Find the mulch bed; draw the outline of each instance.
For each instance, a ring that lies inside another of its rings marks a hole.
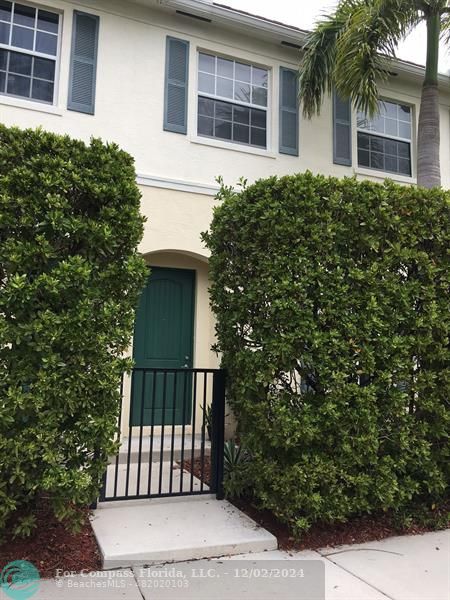
[[[14,539],[9,535],[0,545],[0,570],[9,562],[17,560],[26,560],[34,564],[39,571],[42,578],[54,578],[59,568],[63,571],[78,572],[83,570],[92,571],[101,569],[101,561],[98,547],[89,520],[89,509],[83,510],[83,526],[79,533],[73,534],[66,530],[65,526],[56,519],[48,507],[39,507],[37,514],[38,525],[31,537],[23,539]]]
[[[203,466],[203,478],[202,475],[202,463],[201,458],[195,459],[193,465],[194,465],[192,470],[191,467],[192,462],[189,460],[185,460],[183,463],[183,469],[189,473],[193,472],[195,477],[197,477],[200,481],[202,478],[204,483],[209,486],[210,479],[211,475],[211,462],[209,456],[205,456]]]
[[[279,521],[275,515],[268,510],[260,510],[253,505],[251,498],[230,499],[230,502],[260,525],[269,531],[277,538],[280,549],[288,551],[311,550],[327,547],[333,547],[350,544],[359,544],[383,539],[392,536],[421,534],[434,530],[430,527],[412,525],[407,528],[401,528],[394,521],[393,517],[389,513],[377,515],[367,515],[353,518],[346,523],[328,524],[318,523],[312,526],[310,530],[302,535],[300,539],[296,540],[287,526]],[[204,474],[204,482],[208,485],[210,474],[210,468],[209,457],[205,457]],[[195,476],[201,480],[201,462],[198,458],[194,463],[193,471]],[[191,461],[184,461],[184,467],[187,471],[191,471]],[[450,512],[450,504],[442,509]]]

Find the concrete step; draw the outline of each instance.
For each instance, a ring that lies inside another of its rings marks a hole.
[[[203,454],[209,457],[211,450],[211,441],[205,440],[202,451],[202,440],[201,435],[196,435],[193,439],[191,434],[186,433],[183,445],[183,440],[182,436],[178,434],[174,436],[173,451],[172,450],[172,440],[170,431],[166,431],[164,436],[158,435],[153,435],[153,443],[150,435],[143,436],[141,444],[139,436],[134,436],[131,438],[130,457],[130,463],[137,463],[141,454],[142,461],[148,462],[150,455],[150,450],[152,445],[152,462],[159,462],[162,456],[162,461],[170,461],[173,452],[174,461],[186,460],[190,460],[192,456],[192,448],[194,457],[197,458]],[[128,438],[124,438],[121,445],[119,453],[119,464],[126,464],[128,461],[128,450],[129,442]],[[115,463],[115,457],[111,457],[110,462]]]
[[[201,499],[197,497],[182,500],[152,501],[103,505],[93,512],[92,525],[101,552],[104,569],[123,568],[171,562],[179,562],[199,559],[258,552],[277,549],[277,539],[228,502],[211,499]]]

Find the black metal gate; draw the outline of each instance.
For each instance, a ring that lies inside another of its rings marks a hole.
[[[130,385],[126,398],[122,387],[122,409],[129,405],[128,436],[123,436],[122,419],[125,415],[121,412],[118,422],[118,437],[122,440],[119,453],[111,459],[104,477],[99,502],[164,497],[215,494],[218,499],[223,498],[224,426],[225,416],[225,371],[216,369],[136,369],[132,372]]]

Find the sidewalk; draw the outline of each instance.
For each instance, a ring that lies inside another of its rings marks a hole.
[[[279,600],[385,600],[450,600],[450,530],[417,536],[399,537],[366,544],[294,553],[275,551],[237,556],[216,560],[169,564],[148,569],[137,568],[88,574],[41,582],[39,592],[32,597],[38,600],[163,600],[260,600],[275,598]],[[285,573],[298,572],[302,566],[307,577],[300,578],[289,575],[277,580],[265,573],[263,567]],[[4,592],[0,591],[0,600],[8,600]],[[182,573],[190,575],[186,580]]]

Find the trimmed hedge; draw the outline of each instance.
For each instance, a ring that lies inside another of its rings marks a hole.
[[[114,449],[114,438],[119,406],[119,381],[129,363],[122,356],[130,341],[138,295],[144,283],[145,266],[136,249],[143,234],[143,219],[139,214],[140,194],[136,185],[133,159],[114,145],[105,145],[98,139],[89,144],[45,132],[0,126],[0,533],[7,527],[17,534],[29,534],[35,523],[35,512],[40,500],[50,501],[57,517],[75,522],[78,507],[89,505],[97,495],[108,456]]]
[[[217,317],[217,350],[223,353],[223,364],[229,371],[229,398],[238,419],[241,440],[254,459],[246,468],[247,481],[256,499],[299,533],[316,521],[343,521],[352,515],[390,509],[403,516],[425,505],[432,507],[448,496],[450,476],[449,432],[450,364],[449,338],[450,238],[449,193],[437,189],[430,191],[386,182],[382,185],[348,178],[341,180],[308,174],[262,180],[240,191],[223,187],[210,231],[203,236],[212,254],[210,262],[212,305]]]

